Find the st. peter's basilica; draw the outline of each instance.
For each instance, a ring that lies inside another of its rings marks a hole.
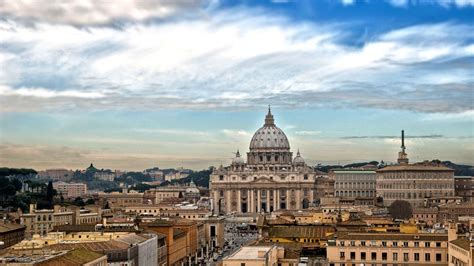
[[[246,163],[238,151],[230,166],[216,168],[210,178],[211,195],[216,213],[248,213],[271,212],[278,210],[297,210],[309,208],[318,202],[320,197],[324,197],[327,192],[324,188],[327,184],[328,180],[319,175],[312,167],[308,166],[298,150],[294,158],[288,139],[283,131],[275,125],[274,118],[269,107],[264,124],[261,128],[256,131],[251,140]]]

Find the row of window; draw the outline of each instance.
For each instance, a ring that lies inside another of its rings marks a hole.
[[[356,246],[357,243],[361,246],[366,246],[370,243],[370,246],[378,246],[376,241],[375,240],[369,241],[363,241],[357,242],[353,240],[352,241],[348,241],[348,246]],[[420,247],[420,242],[418,241],[414,241],[412,245],[409,245],[409,242],[405,241],[401,243],[400,247]],[[386,241],[380,241],[380,246],[384,247],[388,247],[390,242]],[[399,242],[395,241],[391,241],[390,243],[391,247],[399,247]],[[424,242],[423,246],[426,247],[432,247],[432,246],[431,242]],[[434,246],[438,248],[442,247],[442,243],[440,242],[435,242]],[[339,246],[346,246],[346,241],[339,241]]]
[[[303,180],[308,180],[309,178],[310,177],[306,174],[303,175]],[[224,181],[224,175],[219,175],[219,181]],[[243,181],[246,181],[247,179],[247,177],[246,176],[242,176],[239,178]],[[285,175],[281,175],[280,178],[280,180],[285,180],[286,178],[286,176]],[[232,181],[236,181],[238,177],[236,176],[232,176]],[[291,180],[295,180],[295,176],[291,176],[290,178]],[[255,176],[254,175],[253,180],[257,180],[258,178],[259,177]],[[271,176],[267,177],[271,180],[273,180],[273,176]]]
[[[378,260],[387,261],[389,253],[387,252],[381,252],[381,256],[379,257],[377,252],[370,252],[370,258],[368,252],[360,252],[358,257],[355,252],[350,252],[349,257],[346,257],[346,252],[340,252],[340,259],[343,260],[363,260],[361,261],[368,260],[376,261]],[[404,253],[402,254],[404,262],[413,261],[419,262],[421,258],[420,253],[413,253],[412,259],[410,257],[410,253]],[[431,253],[424,253],[424,262],[432,262]],[[400,259],[397,252],[393,252],[391,255],[391,261],[399,261]],[[442,261],[442,253],[436,253],[434,259],[437,263]]]
[[[391,182],[387,183],[383,182],[385,183],[380,183],[378,184],[378,188],[389,189],[452,189],[454,184],[450,183],[438,183],[434,182],[420,183],[409,183],[405,182],[395,183]]]

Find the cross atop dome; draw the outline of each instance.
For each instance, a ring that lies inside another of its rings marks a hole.
[[[274,118],[271,112],[271,108],[269,104],[268,108],[268,112],[265,118],[265,126],[270,126],[274,125]]]

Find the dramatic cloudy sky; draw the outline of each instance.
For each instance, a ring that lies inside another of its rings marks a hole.
[[[271,104],[277,125],[287,133],[293,150],[299,148],[308,163],[346,163],[368,160],[395,161],[400,144],[398,137],[402,128],[406,131],[409,158],[414,161],[436,158],[474,165],[474,0],[468,0],[293,0],[254,1],[220,0],[160,0],[84,1],[0,0],[0,166],[44,168],[85,168],[91,161],[99,168],[138,170],[154,166],[165,167],[182,166],[197,169],[228,162],[237,149],[246,153],[252,133],[262,125],[267,106]]]

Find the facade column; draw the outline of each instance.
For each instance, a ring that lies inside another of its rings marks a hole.
[[[269,188],[268,190],[267,188],[266,195],[266,202],[267,202],[266,206],[267,204],[266,209],[267,209],[266,212],[270,212],[270,206],[273,205],[272,202],[270,202],[271,197],[270,192]]]
[[[301,203],[301,191],[302,190],[298,189],[296,191],[295,189],[296,197],[296,209],[298,210],[302,209],[301,206],[302,208]]]
[[[242,202],[240,201],[242,201],[241,196],[241,190],[240,187],[237,191],[237,212],[240,213],[242,212],[241,207]]]
[[[253,208],[254,202],[253,204],[254,198],[254,193],[253,188],[249,188],[251,189],[248,189],[248,212],[250,213],[254,213],[254,206]]]
[[[230,213],[231,211],[231,190],[227,189],[226,192],[226,214]]]
[[[273,210],[277,211],[280,207],[280,191],[279,189],[275,189],[273,192],[273,201],[274,203]]]
[[[257,212],[258,214],[261,210],[261,190],[259,189],[257,189]]]
[[[286,209],[289,210],[290,210],[290,201],[291,203],[290,197],[291,193],[290,195],[291,189],[286,189],[286,199],[285,197],[286,205]]]

